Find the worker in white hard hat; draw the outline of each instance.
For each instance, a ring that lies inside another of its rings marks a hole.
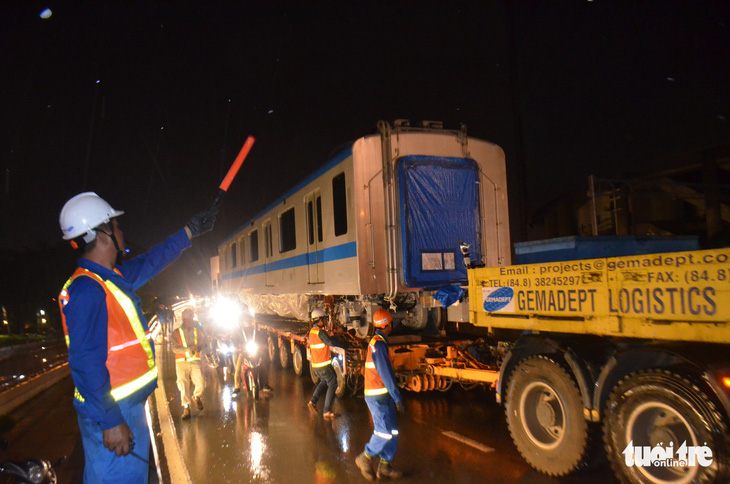
[[[327,317],[325,311],[320,308],[315,308],[311,314],[311,320],[312,326],[308,335],[308,341],[310,352],[310,364],[319,378],[319,381],[308,404],[309,410],[314,414],[318,414],[317,404],[321,396],[326,392],[323,410],[323,419],[333,419],[340,416],[331,409],[337,387],[337,376],[331,362],[330,346],[342,347],[342,343],[335,336],[330,336],[324,328]]]
[[[149,338],[148,323],[142,311],[141,300],[135,291],[163,269],[191,245],[192,238],[212,229],[217,210],[213,209],[193,216],[185,227],[148,252],[123,263],[118,263],[126,248],[117,218],[123,214],[93,192],[85,192],[72,198],[63,206],[59,221],[64,238],[81,251],[77,269],[64,285],[59,298],[63,327],[69,349],[68,358],[75,387],[74,398],[85,456],[84,482],[148,482],[150,438],[144,409],[145,401],[157,385],[157,371],[154,358],[154,346]]]

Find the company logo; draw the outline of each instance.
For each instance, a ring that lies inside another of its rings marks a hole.
[[[514,290],[510,287],[501,287],[497,288],[483,288],[483,298],[484,300],[483,307],[486,312],[496,312],[501,310],[510,311],[514,311]]]
[[[646,446],[633,446],[633,439],[627,446],[623,452],[625,459],[625,464],[629,467],[633,466],[642,467],[678,467],[682,468],[699,466],[708,467],[712,464],[713,460],[712,451],[706,444],[702,446],[687,446],[685,441],[681,446],[675,450],[673,442],[664,448],[662,442],[654,447]]]

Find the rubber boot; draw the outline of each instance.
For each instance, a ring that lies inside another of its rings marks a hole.
[[[394,479],[402,477],[403,473],[393,468],[390,463],[385,461],[381,460],[378,466],[377,470],[376,475],[378,479],[385,478],[392,478]]]
[[[355,463],[360,470],[363,476],[369,481],[375,480],[375,476],[372,469],[372,458],[364,452],[355,458]]]

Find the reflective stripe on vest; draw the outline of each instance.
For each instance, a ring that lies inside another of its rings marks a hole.
[[[200,355],[196,352],[191,352],[187,351],[184,353],[175,353],[176,361],[195,361],[200,360]],[[183,328],[179,327],[176,331],[178,331],[180,337],[178,341],[184,347],[188,346],[185,338]],[[193,326],[194,338],[194,345],[198,345],[198,337],[197,328]]]
[[[388,394],[388,391],[376,369],[375,364],[372,358],[372,354],[375,350],[375,343],[378,341],[386,342],[382,336],[375,334],[371,340],[368,347],[368,351],[365,364],[364,377],[365,382],[364,395],[369,396]]]
[[[112,387],[111,394],[116,401],[123,399],[156,379],[158,374],[154,359],[154,354],[150,344],[148,335],[145,331],[132,300],[123,291],[110,281],[105,280],[95,273],[79,267],[64,285],[59,298],[66,345],[70,348],[70,339],[63,309],[69,302],[68,288],[77,277],[84,276],[89,277],[97,281],[105,291],[108,317],[107,338],[108,349],[106,365],[109,372]],[[80,401],[84,401],[79,391],[75,388],[75,398]],[[114,269],[120,276],[118,269]]]
[[[308,338],[310,351],[310,363],[313,368],[321,368],[331,364],[331,356],[329,348],[325,343],[323,343],[319,337],[320,328],[316,326],[310,330]]]

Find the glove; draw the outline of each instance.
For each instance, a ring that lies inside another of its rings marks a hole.
[[[201,212],[193,216],[186,225],[186,226],[190,231],[192,237],[198,236],[212,230],[218,210],[217,207],[207,211]]]
[[[396,410],[401,413],[405,413],[405,411],[406,411],[404,402],[397,402],[396,405]]]

